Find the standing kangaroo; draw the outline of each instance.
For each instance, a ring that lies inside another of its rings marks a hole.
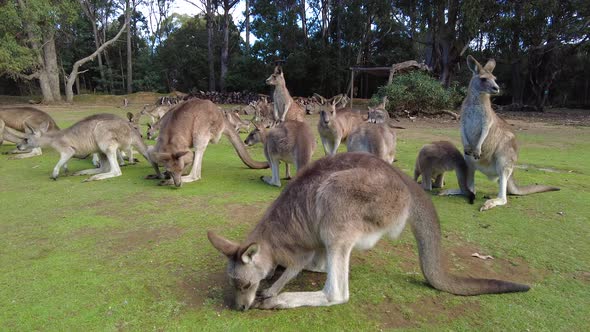
[[[488,210],[499,205],[505,205],[507,201],[507,193],[514,195],[523,195],[558,190],[560,188],[542,185],[517,186],[513,177],[513,172],[518,156],[518,149],[515,135],[511,130],[509,124],[499,117],[493,110],[491,106],[490,95],[499,93],[499,88],[495,81],[496,77],[492,73],[496,63],[493,59],[488,61],[485,66],[481,66],[472,56],[467,56],[467,67],[472,71],[473,75],[468,88],[467,95],[462,105],[461,126],[461,135],[467,166],[467,183],[471,192],[475,193],[474,177],[475,169],[479,170],[491,179],[499,179],[499,193],[497,198],[487,200],[479,211]],[[445,192],[442,194],[458,194],[459,190]]]
[[[50,146],[60,153],[60,158],[53,170],[51,178],[56,180],[62,167],[67,171],[67,161],[73,157],[82,158],[96,152],[100,153],[100,168],[94,168],[77,172],[73,175],[93,175],[84,181],[101,180],[122,175],[117,159],[117,150],[131,151],[131,146],[136,147],[141,154],[148,159],[146,146],[143,142],[140,135],[129,122],[113,114],[96,114],[83,119],[66,129],[59,131],[48,131],[48,122],[43,123],[39,129],[27,125],[26,137],[17,145],[18,149],[23,150],[28,148],[45,147]]]
[[[283,72],[281,66],[276,66],[273,73],[266,80],[266,84],[274,86],[273,97],[273,114],[275,122],[283,122],[286,120],[304,121],[305,111],[300,105],[293,100],[287,88]]]
[[[387,123],[379,123],[375,124],[366,122],[361,124],[354,130],[350,134],[347,139],[347,152],[367,152],[375,155],[390,164],[395,160],[397,135],[395,129]]]
[[[421,175],[422,177],[422,189],[429,191],[434,187],[441,188],[444,186],[444,172],[454,170],[456,174],[461,193],[467,197],[470,204],[474,204],[475,194],[469,190],[467,183],[467,165],[463,156],[460,152],[451,142],[445,141],[438,141],[423,146],[419,152],[415,163],[414,174],[414,179],[416,182]]]
[[[309,125],[304,121],[286,121],[267,131],[265,127],[254,123],[255,129],[248,136],[244,142],[248,145],[252,145],[258,142],[262,142],[264,146],[264,153],[271,167],[272,173],[272,177],[264,176],[260,178],[267,184],[279,187],[281,186],[279,171],[280,160],[286,163],[286,177],[290,179],[289,163],[294,164],[296,168],[297,173],[310,162],[317,145],[313,132]]]
[[[173,184],[179,188],[183,183],[196,181],[201,178],[201,168],[203,156],[209,142],[218,143],[222,134],[227,136],[242,161],[249,167],[255,169],[269,168],[268,162],[257,162],[252,160],[245,147],[233,128],[215,104],[208,100],[194,99],[181,104],[171,112],[169,116],[163,116],[160,132],[155,146],[151,147],[149,153],[152,160],[164,166],[172,178],[168,181],[164,181],[159,184]],[[192,158],[192,168],[188,176],[181,176],[186,164],[190,163]],[[158,170],[155,176],[151,175],[147,178],[162,178],[162,174]],[[194,154],[189,150],[194,147]]]
[[[320,118],[318,124],[318,129],[324,150],[326,155],[334,155],[336,152],[341,142],[346,140],[350,133],[367,120],[360,112],[356,112],[350,109],[340,109],[337,111],[336,106],[342,97],[343,96],[339,95],[328,100],[323,99],[323,106],[325,109],[320,110]]]
[[[307,306],[326,306],[344,303],[349,300],[349,267],[352,248],[368,249],[374,246],[381,237],[397,238],[409,222],[417,242],[421,268],[425,278],[434,288],[454,294],[465,295],[527,291],[529,286],[500,280],[459,277],[449,274],[443,264],[440,223],[434,205],[419,185],[402,172],[376,157],[365,153],[345,153],[321,159],[308,166],[298,177],[285,188],[241,245],[210,232],[208,237],[213,246],[228,258],[228,276],[235,289],[235,303],[238,310],[246,310],[252,306],[265,309]],[[287,283],[304,269],[319,272],[327,272],[327,279],[323,290],[311,292],[280,292]],[[285,271],[271,287],[262,291],[260,300],[255,297],[261,281],[279,265],[285,267]]]
[[[27,124],[32,128],[39,130],[42,123],[47,123],[46,131],[52,132],[60,129],[50,115],[34,107],[24,106],[26,107],[18,107],[0,108],[0,145],[5,140],[14,143],[19,143],[25,136],[25,131],[27,128]],[[21,159],[41,155],[42,151],[40,147],[36,147],[31,150],[27,150],[23,151],[16,149],[8,153],[17,154],[13,159]]]

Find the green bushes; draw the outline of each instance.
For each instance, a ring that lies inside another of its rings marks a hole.
[[[435,113],[440,110],[452,110],[459,106],[465,95],[464,89],[458,89],[456,85],[446,89],[435,79],[426,73],[419,71],[414,71],[409,73],[397,76],[393,80],[391,84],[381,87],[378,92],[373,98],[379,101],[386,95],[388,98],[387,110],[392,113],[407,111],[413,114],[418,113]]]

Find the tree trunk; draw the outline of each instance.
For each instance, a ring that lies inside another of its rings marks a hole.
[[[54,101],[61,101],[60,86],[61,86],[59,74],[59,70],[57,62],[57,56],[55,44],[54,33],[50,28],[49,31],[43,35],[44,44],[43,47],[43,54],[45,65],[46,70],[51,91]]]
[[[213,46],[213,5],[212,0],[206,0],[207,31],[208,38],[207,41],[208,54],[209,76],[209,91],[215,91],[215,71],[214,67]]]
[[[229,56],[229,31],[230,17],[229,12],[231,8],[230,3],[226,0],[224,3],[224,12],[222,32],[223,34],[223,42],[221,50],[221,54],[220,87],[221,93],[226,91],[225,81],[227,73],[228,68]]]
[[[300,14],[302,23],[302,30],[305,41],[307,41],[308,32],[307,31],[306,11],[306,2],[305,0],[301,0],[300,10]]]
[[[130,0],[126,0],[125,22],[127,29],[127,80],[126,93],[129,94],[133,93],[132,86],[132,55],[131,32],[131,23],[130,25],[131,17],[131,13]]]
[[[251,1],[247,0],[245,2],[245,23],[246,43],[246,52],[249,56],[250,50],[250,2]]]

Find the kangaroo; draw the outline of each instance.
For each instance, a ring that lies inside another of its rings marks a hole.
[[[470,204],[474,204],[475,194],[469,190],[467,183],[467,165],[463,156],[457,148],[450,141],[438,141],[423,146],[419,152],[415,163],[414,174],[414,180],[417,181],[418,177],[422,176],[422,188],[427,191],[431,191],[433,187],[441,189],[444,185],[444,172],[454,170],[456,174],[461,193],[467,197]]]
[[[239,133],[241,129],[245,129],[247,133],[249,130],[250,132],[250,126],[251,122],[247,120],[242,119],[237,112],[231,111],[223,111],[226,118],[229,123],[234,129],[235,131]]]
[[[148,161],[147,149],[139,134],[127,121],[113,114],[96,114],[83,119],[66,129],[59,131],[48,131],[49,124],[45,121],[38,129],[26,124],[26,137],[16,147],[21,150],[29,148],[44,147],[50,146],[60,153],[60,158],[53,170],[51,178],[56,180],[62,167],[67,171],[67,161],[73,157],[83,158],[92,153],[100,152],[100,168],[94,168],[77,172],[73,175],[93,175],[85,181],[101,180],[122,175],[117,159],[117,149],[131,151],[131,146],[135,146]],[[158,167],[152,163],[153,166]]]
[[[366,121],[366,119],[360,112],[356,112],[350,109],[340,109],[336,112],[336,106],[342,97],[337,96],[327,100],[324,99],[323,105],[325,109],[320,110],[320,118],[318,124],[318,129],[324,150],[326,155],[334,155],[336,152],[341,142],[346,140],[350,133],[356,129],[360,125]]]
[[[273,73],[266,79],[266,84],[274,86],[273,97],[273,114],[275,122],[283,122],[287,120],[304,121],[305,111],[300,105],[293,100],[286,86],[284,75],[281,66],[276,66]]]
[[[368,115],[368,119],[367,122],[372,123],[384,123],[390,121],[390,116],[388,112],[382,108],[378,107],[373,108],[369,107]]]
[[[239,137],[215,104],[208,100],[195,99],[180,104],[170,115],[163,118],[159,135],[155,145],[151,147],[149,153],[151,160],[164,166],[172,179],[160,182],[160,185],[174,184],[178,188],[184,183],[196,181],[201,178],[201,168],[203,155],[209,142],[218,143],[222,134],[227,136],[242,161],[249,167],[255,169],[269,168],[268,162],[257,162],[252,160]],[[192,162],[192,168],[189,175],[181,176],[186,164]],[[155,175],[149,175],[148,178],[164,178],[158,169]],[[194,147],[194,154],[189,150]]]
[[[488,61],[485,66],[481,66],[472,56],[467,56],[467,66],[473,73],[468,89],[467,95],[462,105],[461,126],[461,135],[467,166],[467,185],[471,192],[475,193],[474,177],[475,169],[479,170],[491,179],[499,179],[499,192],[497,198],[487,200],[479,211],[488,210],[496,206],[507,204],[507,193],[514,195],[524,195],[549,191],[556,191],[560,188],[543,185],[535,185],[520,187],[514,181],[513,172],[518,156],[518,148],[515,135],[511,130],[509,124],[499,117],[493,110],[491,106],[490,95],[499,93],[499,88],[495,81],[496,77],[492,73],[496,63],[493,59]],[[459,190],[443,192],[445,194],[459,194]]]
[[[364,153],[344,153],[318,160],[304,169],[299,176],[288,185],[270,207],[242,244],[235,243],[209,231],[208,238],[214,247],[228,257],[228,277],[235,290],[235,304],[237,309],[244,310],[254,307],[263,309],[290,308],[305,306],[326,306],[345,303],[349,300],[348,278],[351,249],[370,249],[384,235],[396,239],[401,233],[408,222],[417,241],[421,267],[424,277],[434,288],[457,295],[472,295],[527,291],[529,286],[501,280],[452,276],[444,267],[440,224],[434,205],[421,187],[403,172],[372,155]],[[289,281],[299,274],[303,269],[328,273],[323,290],[312,292],[280,292]],[[268,276],[278,265],[285,267],[285,271],[270,288],[262,290],[260,299],[255,297],[261,280]]]
[[[141,111],[135,114],[128,112],[127,117],[130,121],[137,125],[142,115],[148,115],[150,118],[152,124],[153,124],[160,119],[169,111],[174,107],[171,106],[176,104],[162,105],[151,105],[147,104],[149,105],[145,105]]]
[[[14,143],[19,143],[25,136],[26,124],[35,129],[39,129],[41,125],[46,122],[47,126],[46,130],[49,132],[60,130],[58,126],[49,114],[36,108],[28,106],[18,107],[0,108],[0,145],[5,140]],[[39,146],[30,150],[23,151],[16,149],[8,153],[13,154],[18,154],[11,159],[22,159],[31,157],[41,155],[42,151]]]
[[[373,154],[382,159],[390,164],[394,162],[396,151],[396,142],[397,136],[394,128],[385,123],[374,124],[372,123],[362,123],[354,130],[350,134],[347,139],[347,152],[367,152]]]
[[[306,122],[294,121],[288,120],[275,127],[268,130],[262,126],[254,123],[255,129],[248,136],[244,142],[247,145],[252,145],[261,141],[264,145],[264,153],[271,167],[272,173],[272,177],[264,176],[260,178],[267,184],[279,187],[281,186],[279,171],[279,167],[280,161],[285,162],[287,179],[291,179],[289,167],[289,163],[294,164],[296,168],[297,173],[310,162],[317,145],[311,128]]]

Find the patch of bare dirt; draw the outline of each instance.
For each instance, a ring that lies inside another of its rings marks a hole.
[[[547,123],[556,125],[575,126],[590,126],[590,110],[557,108],[548,108],[543,112],[497,112],[502,118],[507,119],[521,120],[528,122],[536,122]]]
[[[259,221],[266,210],[270,204],[270,202],[265,202],[263,203],[255,203],[241,204],[237,203],[227,204],[223,207],[225,215],[231,223],[242,224],[245,222],[248,222],[248,224],[255,225]]]
[[[214,307],[219,310],[230,309],[232,305],[233,292],[228,282],[225,270],[203,274],[200,278],[195,274],[183,279],[177,281],[178,296],[185,305],[190,308],[198,308],[210,302]]]
[[[455,301],[450,294],[441,294],[436,296],[419,298],[416,302],[408,304],[395,303],[389,298],[375,306],[364,306],[368,316],[379,322],[379,327],[383,329],[402,328],[413,328],[433,324],[447,323],[458,317],[462,317],[466,315],[474,315],[480,311],[480,303],[475,298],[461,298],[461,302]]]
[[[144,249],[156,246],[161,242],[175,239],[179,239],[186,230],[181,228],[170,226],[154,228],[139,228],[130,230],[120,231],[115,230],[104,234],[104,239],[100,245],[102,247],[108,248],[110,252],[119,253],[124,253],[140,249]]]
[[[580,271],[573,273],[572,278],[580,281],[587,284],[590,284],[590,272],[586,271]]]

